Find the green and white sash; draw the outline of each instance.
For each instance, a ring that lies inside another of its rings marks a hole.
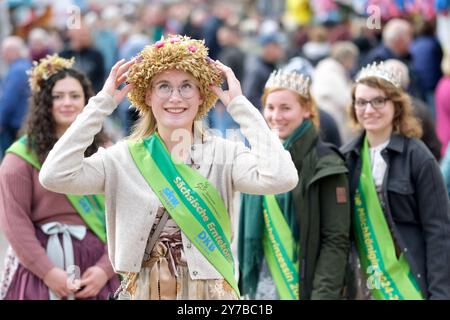
[[[87,195],[83,196],[75,195],[66,195],[72,205],[87,225],[92,231],[102,242],[106,243],[105,211],[104,200],[104,195]],[[35,153],[31,152],[27,149],[27,136],[23,136],[10,146],[7,151],[9,153],[13,153],[19,156],[29,163],[38,170],[41,170],[41,165]]]
[[[362,150],[362,168],[358,186],[355,196],[355,214],[354,212],[356,242],[363,271],[366,272],[367,284],[374,298],[381,300],[418,300],[423,299],[422,294],[412,273],[409,265],[403,254],[397,259],[394,241],[379,201],[371,171],[368,142],[366,136]]]
[[[298,260],[294,263],[294,254],[298,247],[295,241],[290,228],[278,204],[274,195],[267,195],[263,197],[263,211],[265,227],[263,237],[263,247],[264,255],[268,264],[269,269],[276,285],[280,298],[284,300],[299,300],[299,265]]]
[[[167,149],[157,133],[147,138],[136,142],[128,141],[130,153],[142,175],[168,212],[188,238],[225,279],[235,291],[238,297],[240,296],[238,286],[234,276],[234,261],[230,245],[231,232],[229,216],[224,203],[219,193],[210,182],[196,171],[182,163],[174,163]]]

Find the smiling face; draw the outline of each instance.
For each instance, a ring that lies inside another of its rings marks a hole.
[[[51,92],[53,104],[52,112],[56,125],[56,131],[58,132],[65,131],[74,121],[78,114],[82,113],[85,103],[85,97],[82,86],[78,80],[72,77],[66,77],[56,82]]]
[[[198,88],[198,81],[191,75],[183,71],[177,70],[167,70],[155,76],[150,87],[147,92],[145,101],[147,105],[151,107],[152,112],[157,122],[158,130],[165,130],[171,131],[180,128],[191,130],[194,121],[199,109],[199,106],[203,101]]]
[[[393,130],[393,122],[395,110],[393,102],[391,100],[387,100],[382,108],[375,108],[370,104],[366,102],[365,108],[358,108],[354,106],[357,120],[360,125],[368,132],[374,134],[385,135]],[[377,98],[388,98],[384,92],[380,89],[371,87],[364,84],[358,84],[356,87],[354,97],[355,101],[370,101],[377,100]]]
[[[270,92],[266,97],[264,109],[264,116],[270,128],[278,130],[279,138],[284,140],[298,127],[299,127],[306,118],[310,118],[311,114],[309,109],[301,104],[298,97],[298,94],[290,90],[283,89]]]

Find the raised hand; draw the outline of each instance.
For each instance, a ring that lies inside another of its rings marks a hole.
[[[216,85],[211,86],[211,90],[218,96],[225,106],[228,106],[229,102],[238,96],[242,95],[242,91],[240,83],[231,68],[223,64],[218,60],[213,62],[217,69],[219,69],[226,80],[228,84],[228,90],[224,90]]]
[[[126,84],[122,89],[118,89],[121,84],[126,80],[128,70],[135,62],[134,58],[126,63],[124,59],[121,59],[113,66],[107,79],[104,85],[102,90],[112,96],[116,103],[119,104],[125,97],[132,88],[132,84]]]

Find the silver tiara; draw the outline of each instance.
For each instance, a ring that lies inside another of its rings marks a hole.
[[[286,72],[282,70],[274,70],[271,74],[267,82],[266,83],[265,88],[280,88],[289,89],[294,91],[298,93],[304,97],[309,98],[310,77],[294,72]]]
[[[375,62],[361,69],[356,78],[356,83],[366,78],[370,77],[374,77],[381,78],[393,84],[395,87],[400,88],[401,86],[401,76],[399,73],[391,71],[385,66],[383,62],[381,62],[378,64]]]

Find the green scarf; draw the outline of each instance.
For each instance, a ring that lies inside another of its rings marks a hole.
[[[259,277],[261,265],[264,255],[262,241],[264,230],[263,207],[263,196],[258,195],[242,194],[241,201],[239,231],[238,254],[240,270],[240,284],[241,294],[249,295],[250,298],[254,298]],[[290,228],[295,239],[299,239],[299,228],[291,192],[290,192],[275,195],[275,198]],[[308,118],[287,138],[283,144],[284,148],[289,150],[294,142],[300,139],[312,127],[312,123]],[[295,252],[293,257],[297,257],[297,252]]]

